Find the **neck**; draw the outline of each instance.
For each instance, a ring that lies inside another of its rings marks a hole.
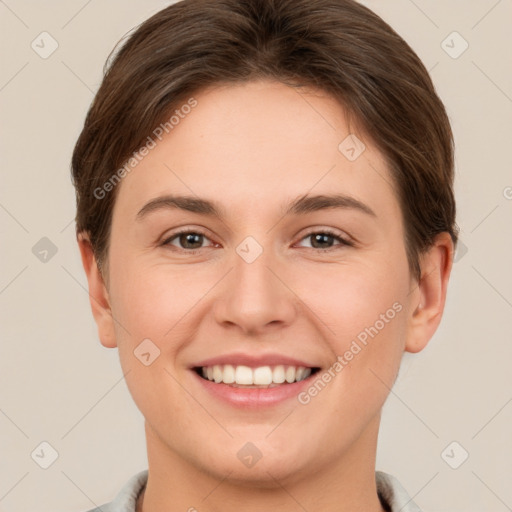
[[[376,417],[355,443],[343,454],[332,457],[332,462],[320,468],[298,474],[294,473],[278,480],[273,478],[269,470],[267,482],[251,482],[229,478],[230,472],[225,475],[215,475],[195,466],[170,449],[146,423],[146,434],[148,453],[148,482],[137,503],[137,512],[166,512],[182,510],[192,512],[256,512],[269,509],[284,512],[295,512],[300,508],[309,512],[385,512],[378,498],[375,477],[375,456],[380,417]]]

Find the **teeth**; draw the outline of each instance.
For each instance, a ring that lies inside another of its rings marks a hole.
[[[280,365],[275,367],[274,368],[272,372],[272,382],[279,384],[286,382],[285,381],[285,370],[284,366]]]
[[[213,367],[213,378],[216,383],[220,383],[223,379],[223,372],[221,367],[217,365]]]
[[[254,384],[253,372],[251,368],[246,366],[237,366],[235,370],[235,382],[238,384],[250,385]],[[220,369],[223,368],[219,365],[215,365],[214,368],[216,367]]]
[[[263,367],[258,367],[253,370],[254,379],[253,383],[256,385],[270,385],[273,381],[273,374],[272,370],[268,365]]]
[[[285,376],[286,382],[291,383],[292,383],[295,381],[296,375],[296,371],[295,367],[289,367],[286,369]]]
[[[279,365],[273,367],[265,366],[254,368],[242,365],[237,366],[229,365],[215,365],[208,367],[202,367],[201,372],[204,378],[219,383],[231,384],[235,386],[270,386],[280,384],[297,382],[306,379],[311,375],[312,369],[310,368]]]
[[[225,365],[223,371],[223,376],[222,381],[227,384],[230,384],[235,382],[235,368],[231,365]]]

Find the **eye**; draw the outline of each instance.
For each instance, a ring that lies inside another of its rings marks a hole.
[[[176,247],[176,245],[172,243],[175,239],[178,244],[181,244],[177,248],[189,253],[194,253],[198,250],[203,248],[203,244],[204,240],[209,240],[209,238],[203,233],[199,231],[189,230],[182,230],[165,239],[161,245],[164,246],[171,246]]]
[[[302,240],[311,239],[311,248],[321,250],[327,250],[336,249],[336,244],[333,246],[331,242],[334,240],[336,240],[341,243],[337,244],[338,247],[350,246],[354,246],[352,242],[333,231],[328,229],[322,229],[324,230],[313,231],[309,232]]]
[[[205,247],[203,244],[205,240],[210,240],[205,233],[197,230],[183,230],[173,234],[161,243],[162,246],[169,246],[190,254],[194,254]],[[301,240],[311,239],[311,244],[310,248],[322,251],[328,251],[347,246],[353,246],[352,242],[333,231],[329,229],[312,231],[304,236]],[[339,243],[333,245],[333,241],[338,241]],[[177,247],[174,242],[179,244]]]

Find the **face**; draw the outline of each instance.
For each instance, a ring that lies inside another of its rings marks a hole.
[[[145,418],[149,456],[179,460],[220,478],[231,472],[231,478],[263,482],[272,477],[284,479],[321,471],[342,459],[374,453],[381,408],[396,377],[403,350],[415,351],[410,340],[430,337],[432,327],[418,336],[416,315],[421,296],[408,268],[400,209],[386,162],[368,139],[348,126],[342,108],[334,99],[319,91],[300,91],[278,83],[264,81],[209,89],[194,96],[198,103],[121,181],[113,213],[108,263],[108,313],[96,314],[103,344],[117,347],[129,390]],[[361,148],[343,140],[353,133],[366,147],[354,160]],[[256,379],[257,387],[243,386],[251,378]]]

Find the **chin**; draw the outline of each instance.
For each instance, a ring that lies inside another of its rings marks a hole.
[[[290,440],[286,441],[276,438],[273,443],[264,437],[269,433],[267,429],[264,435],[259,437],[253,436],[254,442],[242,440],[240,438],[232,439],[227,443],[210,453],[209,459],[211,463],[206,462],[204,457],[197,461],[202,470],[219,480],[225,479],[242,486],[269,488],[280,488],[285,482],[290,483],[302,477],[313,470],[308,462],[308,448]],[[290,447],[288,451],[283,451],[286,445]]]
[[[285,483],[289,483],[296,479],[301,471],[297,466],[297,460],[301,460],[298,453],[294,460],[288,462],[283,460],[273,461],[267,461],[263,463],[262,458],[257,464],[251,468],[243,468],[238,464],[230,463],[226,464],[226,472],[222,473],[221,477],[240,486],[245,486],[253,488],[270,489],[282,488]]]

